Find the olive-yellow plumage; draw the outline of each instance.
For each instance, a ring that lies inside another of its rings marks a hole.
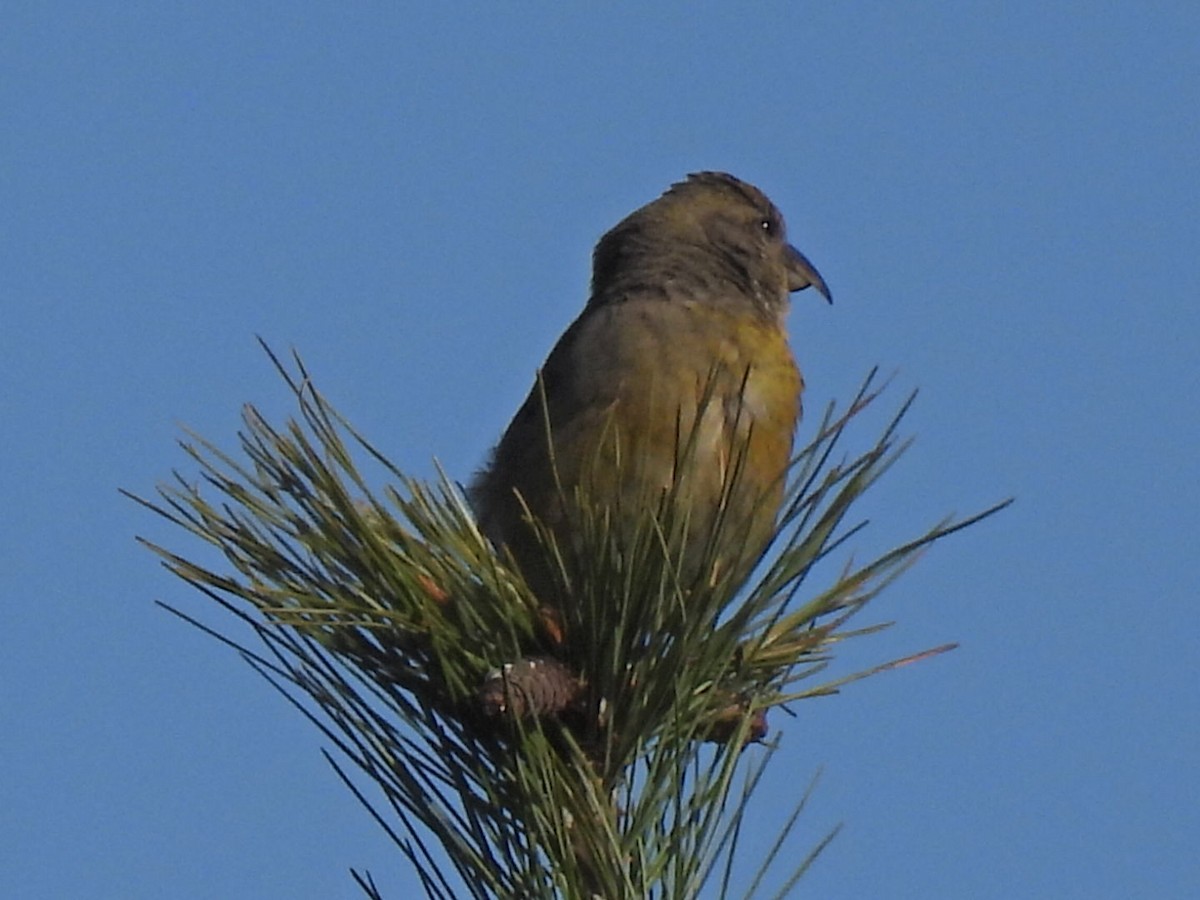
[[[574,501],[609,509],[618,524],[633,524],[658,508],[666,492],[673,492],[676,510],[687,516],[685,577],[711,579],[727,571],[741,572],[763,549],[778,516],[804,385],[788,344],[784,321],[791,292],[811,286],[830,296],[821,276],[787,241],[782,217],[761,191],[725,173],[695,173],[616,225],[596,245],[591,296],[584,310],[555,345],[532,390],[469,490],[484,533],[509,551],[538,596],[556,605],[547,577],[545,553],[528,526],[527,511],[550,529],[559,545],[579,550]],[[714,553],[703,549],[717,516],[723,519]]]

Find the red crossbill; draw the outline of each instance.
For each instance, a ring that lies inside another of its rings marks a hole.
[[[584,553],[577,517],[582,506],[608,513],[618,527],[644,521],[668,496],[685,517],[683,579],[710,579],[747,570],[770,539],[780,509],[804,385],[787,340],[784,322],[790,293],[812,286],[829,300],[829,291],[815,268],[787,240],[782,215],[760,190],[725,173],[702,172],[672,186],[665,194],[629,215],[601,238],[594,252],[591,294],[585,308],[553,348],[531,392],[468,490],[484,533],[509,552],[539,598],[557,606],[546,550],[528,523],[532,514],[561,547]]]

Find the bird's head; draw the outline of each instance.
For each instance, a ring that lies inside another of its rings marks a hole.
[[[593,299],[632,288],[662,289],[670,295],[704,292],[708,296],[746,297],[764,313],[778,318],[786,310],[789,293],[813,286],[829,301],[829,289],[813,265],[787,241],[785,223],[777,208],[759,189],[723,172],[700,172],[674,185],[657,199],[629,215],[600,240],[594,254]],[[738,290],[728,292],[730,283]]]

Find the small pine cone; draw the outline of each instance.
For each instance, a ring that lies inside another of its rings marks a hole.
[[[548,657],[528,657],[506,665],[489,673],[480,689],[479,700],[483,712],[491,718],[505,713],[515,718],[534,717],[557,717],[571,705],[581,690],[580,680],[561,662]]]

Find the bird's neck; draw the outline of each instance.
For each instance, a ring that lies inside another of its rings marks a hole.
[[[714,253],[710,247],[693,247],[673,241],[667,249],[650,245],[621,246],[619,258],[610,260],[608,266],[598,266],[593,276],[590,306],[632,298],[657,299],[675,302],[691,302],[723,308],[735,308],[744,314],[748,311],[776,323],[787,311],[787,293],[778,287],[763,284],[750,275],[751,267],[734,253]]]

